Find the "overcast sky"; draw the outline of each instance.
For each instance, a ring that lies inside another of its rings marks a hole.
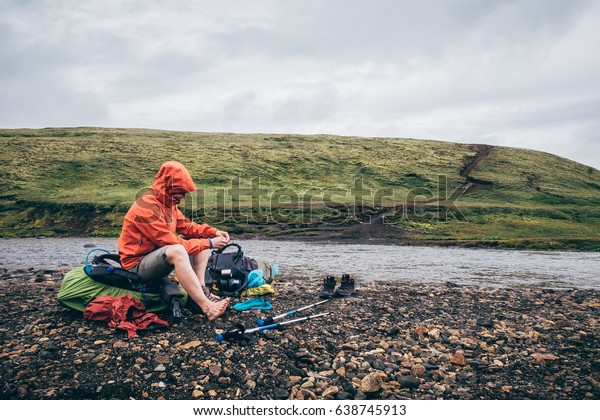
[[[550,152],[600,169],[600,1],[574,0],[450,0],[424,1],[376,0],[309,0],[169,1],[0,0],[0,128],[67,126],[136,127],[177,130],[252,133],[318,133],[366,136],[407,137],[523,147]]]

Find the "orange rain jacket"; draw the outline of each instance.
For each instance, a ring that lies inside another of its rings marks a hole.
[[[156,176],[150,190],[138,199],[132,206],[126,214],[121,234],[118,241],[118,248],[122,266],[126,269],[131,269],[137,265],[144,256],[153,251],[166,245],[179,244],[184,246],[189,255],[195,255],[206,249],[210,248],[210,241],[206,238],[213,238],[218,230],[206,224],[197,224],[192,222],[183,215],[176,205],[172,205],[171,197],[167,193],[167,188],[175,188],[184,190],[188,192],[193,192],[197,189],[187,169],[180,162],[170,161],[163,164]]]

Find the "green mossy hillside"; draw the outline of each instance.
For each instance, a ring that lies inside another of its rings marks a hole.
[[[344,239],[397,240],[407,242],[474,244],[512,247],[600,249],[600,170],[543,152],[522,149],[415,139],[350,137],[322,135],[202,133],[152,130],[80,127],[76,128],[0,129],[2,189],[0,193],[0,236],[65,235],[118,235],[123,216],[129,206],[151,183],[158,168],[166,160],[179,160],[187,166],[199,190],[187,198],[184,211],[191,217],[221,226],[239,234],[262,237],[294,237]]]

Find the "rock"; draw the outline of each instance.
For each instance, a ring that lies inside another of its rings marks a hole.
[[[314,378],[309,378],[306,382],[302,383],[301,386],[303,388],[314,388],[315,384],[315,382]]]
[[[382,371],[386,369],[386,365],[383,361],[379,360],[375,360],[372,364],[372,365],[374,369]]]
[[[160,356],[156,356],[153,360],[155,363],[162,364],[170,364],[171,362],[171,361],[170,357],[163,355],[158,355]]]
[[[211,374],[215,376],[219,376],[220,375],[222,370],[220,365],[212,363],[212,364],[209,365],[209,370]]]
[[[426,371],[426,369],[423,365],[419,364],[416,364],[411,367],[411,374],[414,376],[419,376],[417,377],[423,376]]]
[[[388,327],[386,330],[386,334],[391,337],[394,337],[399,334],[400,330],[401,329],[396,326],[391,326],[393,327]]]
[[[354,400],[367,400],[367,396],[366,395],[363,391],[359,390],[354,397]]]
[[[335,398],[337,400],[353,400],[353,394],[350,393],[345,391],[342,391],[338,393]]]
[[[358,344],[357,343],[349,342],[351,343],[346,343],[342,344],[341,348],[345,350],[358,350],[359,348]]]
[[[492,318],[488,317],[483,317],[485,318],[480,318],[476,320],[477,325],[482,326],[488,328],[492,328],[494,324]]]
[[[295,400],[317,400],[317,398],[316,394],[312,391],[306,388],[294,387],[291,394],[290,399]]]
[[[334,396],[339,393],[340,389],[336,386],[332,386],[328,388],[322,393],[322,396],[326,398],[330,396]]]
[[[450,360],[450,364],[451,363],[455,365],[464,366],[467,364],[465,358],[464,353],[462,350],[458,350]]]
[[[418,335],[424,335],[422,334],[428,333],[429,329],[423,326],[416,326],[414,332]]]
[[[359,389],[365,393],[371,393],[378,392],[381,388],[383,382],[381,376],[377,373],[373,372],[363,378]]]
[[[428,370],[435,370],[439,369],[439,366],[425,362],[425,363],[422,364],[423,367]]]
[[[352,370],[356,370],[358,369],[358,365],[356,363],[352,362],[348,362],[345,367],[347,368],[345,369],[352,371]]]
[[[288,391],[280,388],[275,388],[273,391],[275,399],[280,400],[284,400],[289,398],[290,394]]]
[[[117,350],[121,350],[126,349],[129,347],[129,343],[127,342],[121,341],[117,341],[113,343],[113,349]]]
[[[181,346],[180,348],[184,349],[188,349],[197,347],[203,344],[202,343],[202,342],[198,340],[193,340]]]
[[[550,362],[555,361],[559,359],[559,357],[551,354],[545,353],[546,354],[538,353],[534,353],[530,356],[538,362],[544,362],[548,361]]]
[[[402,376],[398,381],[400,385],[402,388],[413,389],[417,389],[421,384],[420,380],[417,378],[413,376]]]
[[[435,328],[429,330],[427,334],[431,337],[435,339],[439,339],[441,334],[441,332],[439,329]]]
[[[64,271],[50,275],[26,268],[21,274],[0,268],[0,306],[3,310],[0,331],[0,379],[5,399],[74,399],[84,397],[100,399],[219,399],[226,400],[311,399],[334,400],[479,399],[501,398],[551,400],[600,399],[600,354],[597,331],[600,291],[557,290],[551,294],[528,288],[491,288],[462,286],[450,289],[437,285],[411,285],[410,291],[398,291],[393,282],[383,282],[371,288],[366,283],[361,299],[337,300],[336,321],[332,324],[324,318],[276,332],[270,340],[256,333],[251,346],[235,342],[217,343],[214,333],[238,322],[251,326],[256,314],[230,312],[212,324],[186,310],[181,323],[167,330],[148,330],[134,340],[126,340],[124,332],[82,318],[80,314],[62,307],[55,299]],[[270,297],[276,310],[302,306],[316,286],[307,282],[291,280],[277,284],[277,293]],[[494,325],[487,326],[492,313]]]

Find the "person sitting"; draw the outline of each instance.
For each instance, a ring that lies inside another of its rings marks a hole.
[[[210,300],[204,279],[206,266],[212,249],[224,247],[231,239],[228,233],[205,224],[195,223],[186,218],[178,207],[187,194],[195,191],[196,187],[188,171],[182,163],[175,161],[168,161],[161,166],[149,191],[137,199],[126,214],[118,242],[118,251],[123,268],[135,273],[145,282],[156,281],[165,277],[175,270],[178,282],[207,317],[210,322],[218,318],[226,311],[230,298],[215,301]]]

